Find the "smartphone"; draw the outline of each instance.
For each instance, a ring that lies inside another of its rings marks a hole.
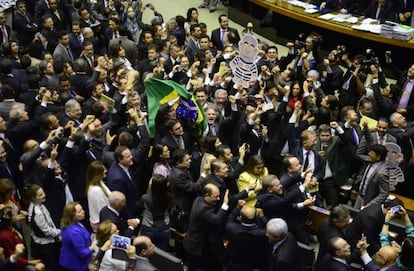
[[[132,240],[128,237],[118,235],[114,235],[112,238],[112,246],[113,248],[122,249],[126,250],[128,245],[130,245],[131,241]]]
[[[326,151],[328,146],[329,145],[323,144],[321,144],[321,151]]]
[[[392,210],[394,213],[398,213],[400,210],[400,206],[394,206],[393,208],[392,206]]]

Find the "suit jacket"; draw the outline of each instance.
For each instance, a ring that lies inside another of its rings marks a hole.
[[[124,170],[120,167],[118,163],[114,162],[109,169],[107,178],[108,182],[108,186],[111,191],[120,191],[125,195],[126,199],[126,204],[125,211],[128,218],[135,217],[134,214],[135,205],[138,199],[138,195],[137,186],[134,179],[130,179]],[[133,174],[130,170],[130,177],[133,178]]]
[[[13,30],[14,31],[16,32],[19,43],[21,46],[25,47],[31,43],[34,38],[34,34],[38,31],[38,26],[35,22],[32,16],[28,13],[27,12],[25,16],[20,13],[15,11],[12,24]]]
[[[363,232],[367,238],[367,241],[370,245],[367,250],[370,255],[374,255],[381,247],[379,238],[379,234],[381,231],[384,220],[384,214],[382,210],[382,206],[379,204],[372,204],[366,208],[362,209],[353,220],[346,230],[346,239],[351,246],[354,247],[360,239]]]
[[[10,40],[10,36],[11,32],[10,26],[6,25],[4,25],[6,29],[7,35],[7,40]],[[3,42],[3,33],[0,29],[0,41]]]
[[[215,46],[217,49],[218,50],[223,51],[223,44],[221,40],[221,29],[219,28],[215,29],[214,29],[211,34],[211,41],[214,47]],[[236,39],[235,44],[236,44],[240,41],[240,37],[238,32],[236,29],[229,27],[227,28],[227,32],[233,32],[235,35]]]
[[[60,60],[64,63],[66,62],[70,64],[73,66],[75,58],[72,54],[72,58],[69,54],[66,47],[59,43],[56,47],[53,53],[53,58],[59,60]],[[69,46],[68,49],[70,50]]]
[[[410,138],[414,143],[414,122],[409,122],[411,123],[408,123],[407,129],[402,129],[395,127],[393,127],[389,129],[389,133],[394,136],[397,140],[397,144],[401,147],[401,152],[402,152],[404,156],[404,160],[400,165],[401,168],[404,172],[404,174],[407,174],[410,166],[409,165],[410,160],[412,156],[413,148],[410,142]]]
[[[236,220],[236,216],[239,212],[238,207],[231,214],[225,227],[226,238],[229,242],[227,249],[228,255],[229,267],[233,270],[239,270],[244,271],[257,269],[258,270],[262,270],[265,260],[267,241],[264,228],[259,228],[258,224],[243,224],[237,221]],[[254,247],[254,250],[250,249]]]
[[[179,149],[179,145],[170,133],[167,134],[167,135],[160,139],[161,143],[162,144],[167,145],[171,153],[174,153],[175,150]],[[185,149],[187,152],[191,153],[192,147],[192,143],[189,135],[185,132],[184,133],[182,137],[184,137],[183,138]]]
[[[369,162],[370,160],[369,156],[367,155],[370,148],[370,146],[375,145],[373,144],[378,144],[378,137],[376,132],[363,131],[363,136],[357,149],[356,154],[361,160]],[[385,141],[386,143],[390,142],[398,144],[397,143],[397,141],[395,137],[388,133],[385,136]]]
[[[138,257],[136,258],[135,269],[133,270],[138,271],[158,271],[159,269],[152,265],[148,259],[146,258],[138,258]]]
[[[99,214],[99,221],[102,222],[102,221],[109,220],[116,225],[121,235],[128,237],[131,237],[133,233],[133,230],[128,227],[127,221],[126,221],[118,214],[117,214],[107,206],[106,206],[101,209],[101,210]]]
[[[71,32],[68,34],[69,38],[69,46],[71,50],[73,56],[75,60],[79,57],[83,49],[83,47],[84,39],[82,42],[75,36],[73,32]]]
[[[388,1],[386,5],[382,7],[379,13],[378,19],[382,24],[386,21],[396,21],[395,13],[396,11],[392,1]],[[368,17],[376,19],[376,15],[378,6],[378,2],[376,1],[371,1],[371,4],[370,4],[364,14]]]
[[[79,223],[75,223],[77,224],[72,224],[66,227],[61,231],[62,235],[62,245],[61,252],[59,260],[59,264],[68,270],[88,270],[88,265],[91,259],[92,253],[89,247],[91,244],[90,235],[84,226]]]
[[[302,261],[298,260],[297,255],[300,255],[299,248],[296,241],[296,238],[289,232],[287,236],[277,248],[276,250],[272,252],[268,260],[268,266],[267,271],[300,271],[304,269]]]
[[[220,194],[220,201],[216,203],[218,204],[215,206],[219,208],[222,205],[225,193],[227,189],[228,189],[226,184],[225,181],[212,174],[211,174],[206,177],[205,184],[211,183],[215,185],[219,188]],[[234,195],[229,194],[229,203],[230,208],[235,207],[237,204],[238,200],[245,199],[248,197],[248,193],[244,190]]]
[[[374,261],[370,261],[369,263],[365,265],[366,270],[369,271],[380,271],[381,269],[381,267],[377,265]],[[396,265],[394,265],[387,268],[386,271],[400,271],[400,268]]]
[[[187,169],[182,169],[175,167],[173,167],[170,172],[169,179],[171,186],[171,190],[174,196],[176,207],[188,213],[190,213],[193,202],[196,197],[202,188],[202,182],[194,182],[192,177],[190,173]]]
[[[335,237],[339,237],[345,239],[346,239],[344,231],[341,230],[334,225],[330,223],[329,218],[326,218],[321,224],[319,228],[318,235],[317,234],[319,245],[320,243],[319,250],[317,257],[317,260],[315,264],[316,270],[321,270],[321,266],[323,258],[329,253],[328,247],[328,243],[331,238]]]
[[[49,9],[48,10],[47,14],[49,14],[52,18],[54,23],[54,27],[55,27],[57,31],[68,30],[69,30],[69,26],[71,26],[71,23],[70,18],[68,19],[63,11],[59,9],[57,11],[59,15],[59,17],[53,12]]]
[[[334,271],[332,270],[339,271],[350,271],[349,266],[346,265],[332,258],[332,256],[328,255],[326,255],[324,259],[322,261],[322,271]]]
[[[375,169],[370,176],[364,176],[369,167],[371,163],[367,165],[361,173],[359,180],[360,180],[359,184],[366,182],[368,182],[365,193],[363,206],[371,205],[375,203],[380,204],[384,203],[389,193],[389,186],[388,182],[386,178],[386,161],[380,163]],[[362,191],[358,191],[361,193]]]
[[[13,106],[16,105],[21,105],[21,106],[25,105],[19,102],[17,102],[13,99],[14,100],[8,99],[6,100],[2,100],[4,101],[0,102],[0,114],[5,121],[8,122],[9,120],[9,113]]]
[[[323,179],[324,176],[323,167],[324,162],[322,157],[316,151],[312,150],[310,151],[313,152],[314,156],[314,161],[309,161],[309,165],[311,163],[315,164],[312,166],[314,167],[313,174],[319,181]],[[292,154],[296,156],[301,164],[304,165],[304,161],[303,156],[304,156],[303,151],[303,149],[300,145],[296,150],[296,151],[292,153]],[[306,169],[302,170],[305,171]]]
[[[220,208],[217,212],[216,206],[208,204],[202,197],[195,198],[190,215],[190,222],[188,230],[184,239],[184,247],[187,253],[194,255],[201,256],[206,254],[206,250],[210,251],[215,250],[218,248],[223,248],[223,244],[219,229],[219,228],[224,222],[226,218],[226,211]]]

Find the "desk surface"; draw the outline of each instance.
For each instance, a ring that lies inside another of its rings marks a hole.
[[[305,13],[303,8],[292,5],[284,1],[280,0],[276,0],[276,4],[272,3],[262,0],[249,0],[250,2],[258,5],[273,11],[277,13],[291,18],[300,21],[323,28],[333,31],[352,36],[360,38],[374,41],[380,43],[412,49],[414,49],[414,38],[407,42],[389,38],[375,34],[363,31],[360,31],[352,29],[350,24],[342,23],[335,22],[318,18],[320,15],[320,13],[309,14]]]

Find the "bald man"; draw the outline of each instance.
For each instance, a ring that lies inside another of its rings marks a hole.
[[[127,237],[131,237],[133,234],[135,229],[141,221],[137,218],[131,218],[127,220],[123,217],[120,214],[123,209],[126,205],[126,200],[125,196],[122,192],[116,191],[112,191],[109,196],[109,204],[101,209],[99,213],[99,221],[101,222],[107,220],[109,220],[115,224],[119,230],[120,234]]]
[[[225,250],[222,239],[223,238],[221,229],[227,217],[228,203],[228,190],[226,191],[220,208],[216,208],[216,205],[220,204],[220,193],[219,189],[216,185],[209,183],[204,186],[203,192],[203,196],[195,199],[191,210],[189,227],[186,235],[184,239],[184,248],[188,254],[189,264],[190,270],[196,270],[199,268],[203,270],[222,270],[224,266],[224,260]]]
[[[379,249],[375,255],[375,263],[372,259],[368,253],[367,250],[368,245],[365,236],[362,236],[361,240],[358,242],[357,246],[360,251],[362,260],[365,266],[367,271],[378,271],[382,270],[391,271],[396,271],[400,270],[396,264],[396,261],[398,254],[397,250],[391,246],[384,246]]]
[[[135,246],[136,252],[136,258],[135,271],[156,271],[160,270],[158,269],[149,262],[148,258],[152,255],[154,254],[154,249],[155,247],[151,240],[151,239],[146,236],[137,236],[133,241],[133,245]]]
[[[265,229],[266,219],[261,212],[260,212],[254,207],[244,205],[241,209],[235,208],[228,218],[228,222],[225,227],[225,237],[229,240],[228,249],[228,270],[262,270],[264,262],[265,264],[266,247],[267,239],[266,241]],[[237,220],[239,214],[240,216],[240,222]],[[254,246],[254,250],[250,249]]]

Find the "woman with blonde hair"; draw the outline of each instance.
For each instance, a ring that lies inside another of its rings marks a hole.
[[[86,175],[86,190],[88,202],[89,216],[89,220],[92,228],[95,233],[96,229],[99,223],[99,213],[101,209],[105,206],[109,204],[109,195],[111,191],[105,184],[103,180],[106,176],[107,171],[105,167],[101,161],[92,161],[88,167]]]

